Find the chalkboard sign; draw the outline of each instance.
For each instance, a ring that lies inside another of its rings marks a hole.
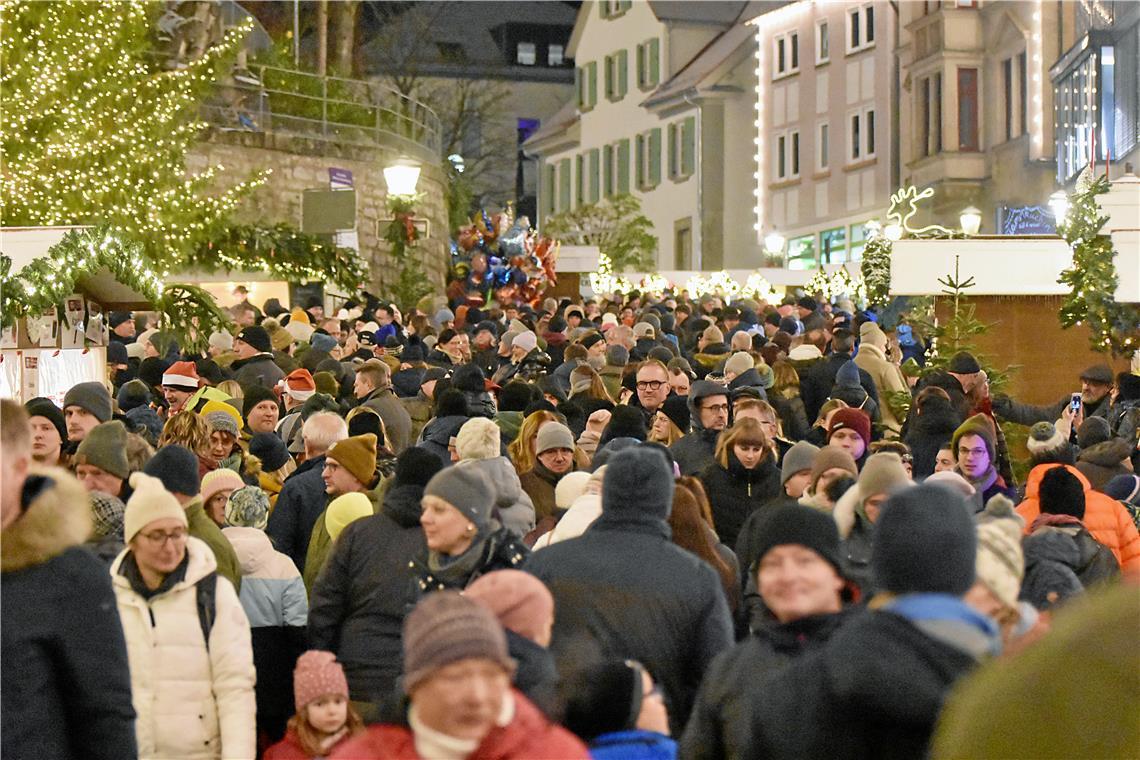
[[[1056,225],[1051,211],[1048,207],[1034,205],[1018,207],[1002,207],[1001,214],[1000,234],[1007,235],[1049,235],[1056,234]]]

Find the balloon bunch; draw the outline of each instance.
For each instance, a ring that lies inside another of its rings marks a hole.
[[[493,298],[501,305],[537,305],[548,285],[556,282],[556,264],[560,243],[533,231],[526,215],[513,219],[510,207],[491,216],[483,211],[473,217],[470,224],[462,226],[451,246],[452,258],[452,276],[447,295],[452,302],[459,301],[473,307],[481,307]]]

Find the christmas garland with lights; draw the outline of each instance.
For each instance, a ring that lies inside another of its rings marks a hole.
[[[280,223],[270,227],[255,225],[234,225],[225,227],[181,262],[186,269],[210,272],[221,270],[244,271],[265,271],[282,280],[293,283],[320,281],[333,283],[350,292],[356,292],[368,279],[367,265],[358,253],[348,248],[336,246],[316,236],[301,232],[288,224]]]
[[[1095,197],[1109,191],[1110,184],[1106,177],[1093,178],[1087,169],[1079,178],[1070,200],[1069,213],[1058,225],[1058,231],[1070,246],[1073,254],[1073,266],[1063,271],[1058,281],[1072,289],[1058,312],[1063,329],[1087,324],[1093,334],[1090,339],[1094,352],[1110,351],[1113,356],[1132,354],[1140,345],[1140,305],[1116,303],[1114,296],[1118,284],[1111,238],[1100,232],[1109,217],[1102,215]]]
[[[866,241],[860,268],[868,305],[882,307],[890,301],[890,259],[892,243],[885,235],[877,234]]]

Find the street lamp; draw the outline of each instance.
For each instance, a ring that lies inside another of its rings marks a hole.
[[[1067,216],[1069,209],[1069,202],[1067,194],[1062,190],[1057,190],[1049,196],[1048,204],[1053,214],[1056,226],[1062,224]]]
[[[981,211],[973,206],[969,206],[960,213],[960,227],[967,236],[973,236],[977,234],[980,228],[981,220]]]
[[[766,236],[764,240],[766,251],[771,254],[778,254],[782,253],[786,242],[784,236],[774,231]]]
[[[400,159],[394,164],[384,168],[383,172],[389,195],[405,197],[415,196],[420,172],[420,166],[410,160]]]

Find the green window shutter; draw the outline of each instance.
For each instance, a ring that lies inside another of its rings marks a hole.
[[[616,4],[618,12],[624,12],[627,10],[629,10],[632,4],[632,0],[618,0]]]
[[[660,80],[660,44],[658,39],[654,38],[647,44],[648,72],[648,77],[647,81],[649,86],[656,86]]]
[[[604,70],[603,74],[604,84],[604,94],[606,98],[612,100],[614,95],[614,72],[613,57],[608,55],[604,57]]]
[[[647,81],[646,48],[645,44],[637,44],[636,51],[637,82],[639,89],[645,89]]]
[[[582,109],[584,102],[584,90],[583,86],[584,82],[582,67],[575,67],[575,87],[577,94],[577,100],[578,108]]]
[[[621,194],[630,193],[630,139],[619,140],[617,154],[618,173],[616,185],[616,193]]]
[[[600,199],[600,157],[599,150],[595,148],[589,151],[589,203],[597,203]]]
[[[575,157],[575,205],[580,207],[585,201],[585,154],[580,154]]]
[[[610,12],[609,8],[610,4],[609,0],[601,0],[598,2],[599,14],[600,18],[605,19],[609,18]]]
[[[674,179],[678,176],[677,153],[678,125],[674,123],[668,126],[668,175],[670,179]]]
[[[563,211],[569,209],[571,205],[571,162],[569,158],[564,158],[559,163],[558,176],[559,182],[559,193],[558,208]]]
[[[652,187],[657,186],[661,180],[661,157],[662,137],[660,128],[654,128],[649,132],[648,147],[648,158],[649,162],[648,173],[648,184]]]
[[[614,149],[612,145],[606,145],[603,149],[603,178],[604,196],[609,197],[614,194],[613,157]]]
[[[680,174],[684,176],[689,176],[695,171],[695,117],[687,117],[682,121],[681,130],[681,161]]]
[[[555,212],[555,178],[554,174],[555,170],[553,165],[548,163],[543,165],[543,208],[546,214],[550,215]]]
[[[622,49],[617,55],[617,68],[618,68],[616,93],[618,99],[622,98],[628,93],[628,50]]]
[[[645,189],[647,183],[647,179],[644,170],[646,158],[646,140],[645,135],[637,135],[635,143],[635,166],[636,186],[640,189]]]
[[[588,107],[592,108],[597,103],[597,62],[592,60],[587,66],[588,102]]]

